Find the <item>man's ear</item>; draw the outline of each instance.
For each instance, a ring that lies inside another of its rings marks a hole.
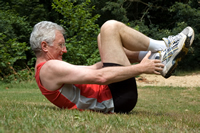
[[[47,52],[48,50],[48,46],[47,42],[43,41],[42,40],[41,45],[42,51]]]

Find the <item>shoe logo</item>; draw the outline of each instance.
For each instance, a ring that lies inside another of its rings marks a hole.
[[[174,45],[172,45],[172,46],[165,50],[165,53],[163,57],[163,62],[166,61],[168,62],[171,57],[172,56],[174,52],[178,50],[178,41],[174,42],[173,41]]]

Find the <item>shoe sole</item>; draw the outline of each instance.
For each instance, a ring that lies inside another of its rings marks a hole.
[[[185,47],[186,45],[186,48],[189,48],[192,44],[194,39],[195,33],[194,35],[194,31],[191,27],[187,27],[189,28],[189,34],[187,36],[186,43]]]
[[[188,50],[192,43],[191,44],[191,39],[193,38],[191,38],[187,36],[186,35],[186,39],[182,47],[181,51],[179,51],[179,52],[176,56],[172,61],[172,65],[168,71],[165,75],[164,77],[167,78],[169,78],[175,70],[178,64],[178,62],[180,62],[183,57],[187,54]]]

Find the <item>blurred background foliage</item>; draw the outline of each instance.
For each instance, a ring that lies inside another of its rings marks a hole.
[[[0,77],[2,81],[10,82],[15,81],[16,82],[33,78],[34,73],[33,71],[35,63],[35,56],[30,48],[29,39],[33,26],[37,23],[44,20],[55,22],[63,26],[66,30],[67,37],[66,42],[68,53],[64,55],[63,59],[69,63],[86,65],[90,65],[100,60],[96,39],[102,24],[106,21],[112,19],[120,21],[152,38],[161,40],[164,37],[176,34],[189,25],[195,30],[195,39],[193,44],[184,60],[177,66],[182,70],[191,70],[199,67],[200,63],[200,6],[200,1],[196,0],[177,0],[173,1],[163,0],[30,0],[1,0],[0,3]]]

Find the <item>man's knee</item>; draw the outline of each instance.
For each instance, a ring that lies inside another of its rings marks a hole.
[[[115,20],[110,20],[106,21],[102,26],[101,29],[101,33],[104,33],[104,31],[108,32],[112,32],[116,30],[118,30],[119,26],[120,26],[120,22],[119,22]]]
[[[97,42],[99,50],[101,50],[101,38],[99,33],[97,37]]]
[[[100,32],[97,37],[97,40],[100,41],[101,40],[100,36]]]

